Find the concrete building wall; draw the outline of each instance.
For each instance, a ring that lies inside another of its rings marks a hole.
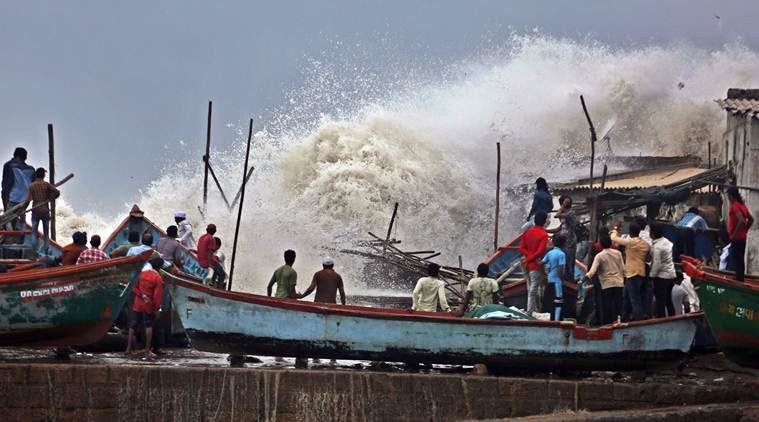
[[[736,177],[736,183],[740,186],[746,186],[759,188],[759,119],[741,114],[734,114],[727,112],[727,129],[724,140],[727,150],[725,156],[726,163],[733,167]],[[755,224],[749,234],[746,257],[747,272],[754,273],[759,273],[759,224]],[[744,197],[747,206],[756,219],[759,215],[759,192],[754,191],[742,190],[741,193]],[[726,197],[722,215],[726,218],[729,207]]]

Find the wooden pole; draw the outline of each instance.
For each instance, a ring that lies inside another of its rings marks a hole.
[[[497,250],[499,245],[499,227],[500,205],[500,186],[501,164],[501,153],[500,142],[497,142],[497,163],[496,186],[496,198],[495,217],[494,240],[494,250]]]
[[[238,190],[232,202],[229,207],[230,211],[237,203],[237,202],[240,198],[242,190],[242,184],[241,186]],[[247,184],[252,175],[253,171],[254,171],[254,167],[251,167],[248,171],[248,173],[244,181],[243,185]]]
[[[235,260],[241,219],[243,207],[246,182],[246,178],[248,173],[248,165],[252,134],[253,119],[251,117],[249,124],[249,133],[247,143],[246,154],[244,164],[243,179],[241,189],[240,203],[239,204],[234,238],[232,255],[230,267],[229,280],[227,290],[231,291],[232,287]]]
[[[593,185],[594,168],[595,148],[595,144],[597,140],[596,132],[592,121],[589,115],[584,99],[583,95],[580,95],[581,104],[588,123],[591,136],[591,153],[590,174],[589,187],[592,191]]]
[[[55,164],[54,141],[53,123],[49,123],[47,127],[48,131],[49,159],[49,183],[55,185]],[[51,213],[50,218],[50,237],[54,242],[56,239],[56,212],[55,199],[50,202],[50,209]]]
[[[590,239],[591,243],[595,242],[597,236],[598,212],[598,202],[596,193],[593,192],[594,163],[595,157],[595,144],[597,140],[596,132],[592,121],[589,115],[583,96],[580,95],[581,104],[586,118],[589,125],[589,129],[591,134],[591,158],[590,167],[589,190],[589,196],[587,199],[591,201],[589,208],[591,211],[591,216]],[[590,260],[592,255],[589,252],[588,259]]]
[[[204,164],[204,173],[203,196],[203,206],[204,212],[207,206],[208,188],[208,179],[209,169],[210,155],[211,133],[212,105],[212,101],[209,101],[208,105],[207,126],[207,136],[205,154],[203,158]]]
[[[386,238],[383,247],[383,255],[386,251],[387,245],[390,240],[390,238],[392,230],[397,213],[399,205],[397,201],[394,205],[394,207],[393,211],[387,232]]]
[[[223,200],[226,204],[227,208],[231,210],[231,207],[222,188],[218,179],[210,163],[206,163],[208,164],[208,168],[213,179],[217,187],[218,188]]]
[[[711,156],[711,142],[709,142],[708,145],[708,152],[707,165],[710,170],[711,168],[712,163]]]

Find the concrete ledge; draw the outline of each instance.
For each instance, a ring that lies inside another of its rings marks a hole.
[[[641,410],[632,410],[597,412],[567,412],[548,415],[523,417],[509,419],[510,422],[624,422],[691,422],[695,421],[702,422],[759,422],[759,403],[723,404],[660,408]]]
[[[53,420],[134,421],[170,420],[183,421],[419,421],[437,421],[515,417],[567,411],[593,411],[649,408],[666,406],[759,401],[759,388],[752,384],[717,387],[703,387],[669,384],[631,384],[579,381],[449,375],[405,374],[342,371],[237,369],[229,368],[184,368],[172,367],[39,364],[1,364],[0,369],[0,414],[11,416],[10,420],[27,421]]]

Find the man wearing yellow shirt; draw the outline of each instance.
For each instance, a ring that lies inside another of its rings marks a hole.
[[[428,312],[436,312],[439,304],[440,308],[445,312],[450,312],[450,308],[447,302],[445,294],[445,285],[443,281],[439,279],[439,273],[440,265],[431,262],[428,267],[428,277],[424,277],[419,279],[413,291],[412,297],[413,301],[412,309],[415,311]]]
[[[637,223],[631,223],[629,227],[629,238],[621,238],[619,230],[621,224],[616,224],[610,234],[612,242],[625,247],[625,256],[626,260],[625,267],[625,282],[623,295],[625,300],[625,309],[632,312],[627,315],[629,320],[635,321],[644,319],[644,315],[650,315],[651,303],[646,304],[646,262],[648,259],[650,251],[650,245],[644,240],[639,237],[641,229]]]

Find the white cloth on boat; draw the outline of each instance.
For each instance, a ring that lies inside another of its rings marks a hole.
[[[689,303],[691,312],[696,312],[700,310],[700,302],[690,278],[687,274],[683,273],[683,280],[680,285],[685,289],[688,294]]]
[[[429,312],[436,312],[438,303],[443,311],[449,312],[450,310],[445,294],[444,282],[439,279],[434,277],[421,277],[418,281],[413,291],[412,297],[413,301],[412,309],[416,311]]]
[[[728,244],[722,249],[722,251],[720,255],[719,270],[722,271],[726,271],[729,262],[730,250],[731,246],[732,245]]]
[[[674,315],[680,315],[684,314],[684,301],[688,296],[687,291],[681,285],[675,284],[672,289],[671,294],[672,301],[674,306]]]

